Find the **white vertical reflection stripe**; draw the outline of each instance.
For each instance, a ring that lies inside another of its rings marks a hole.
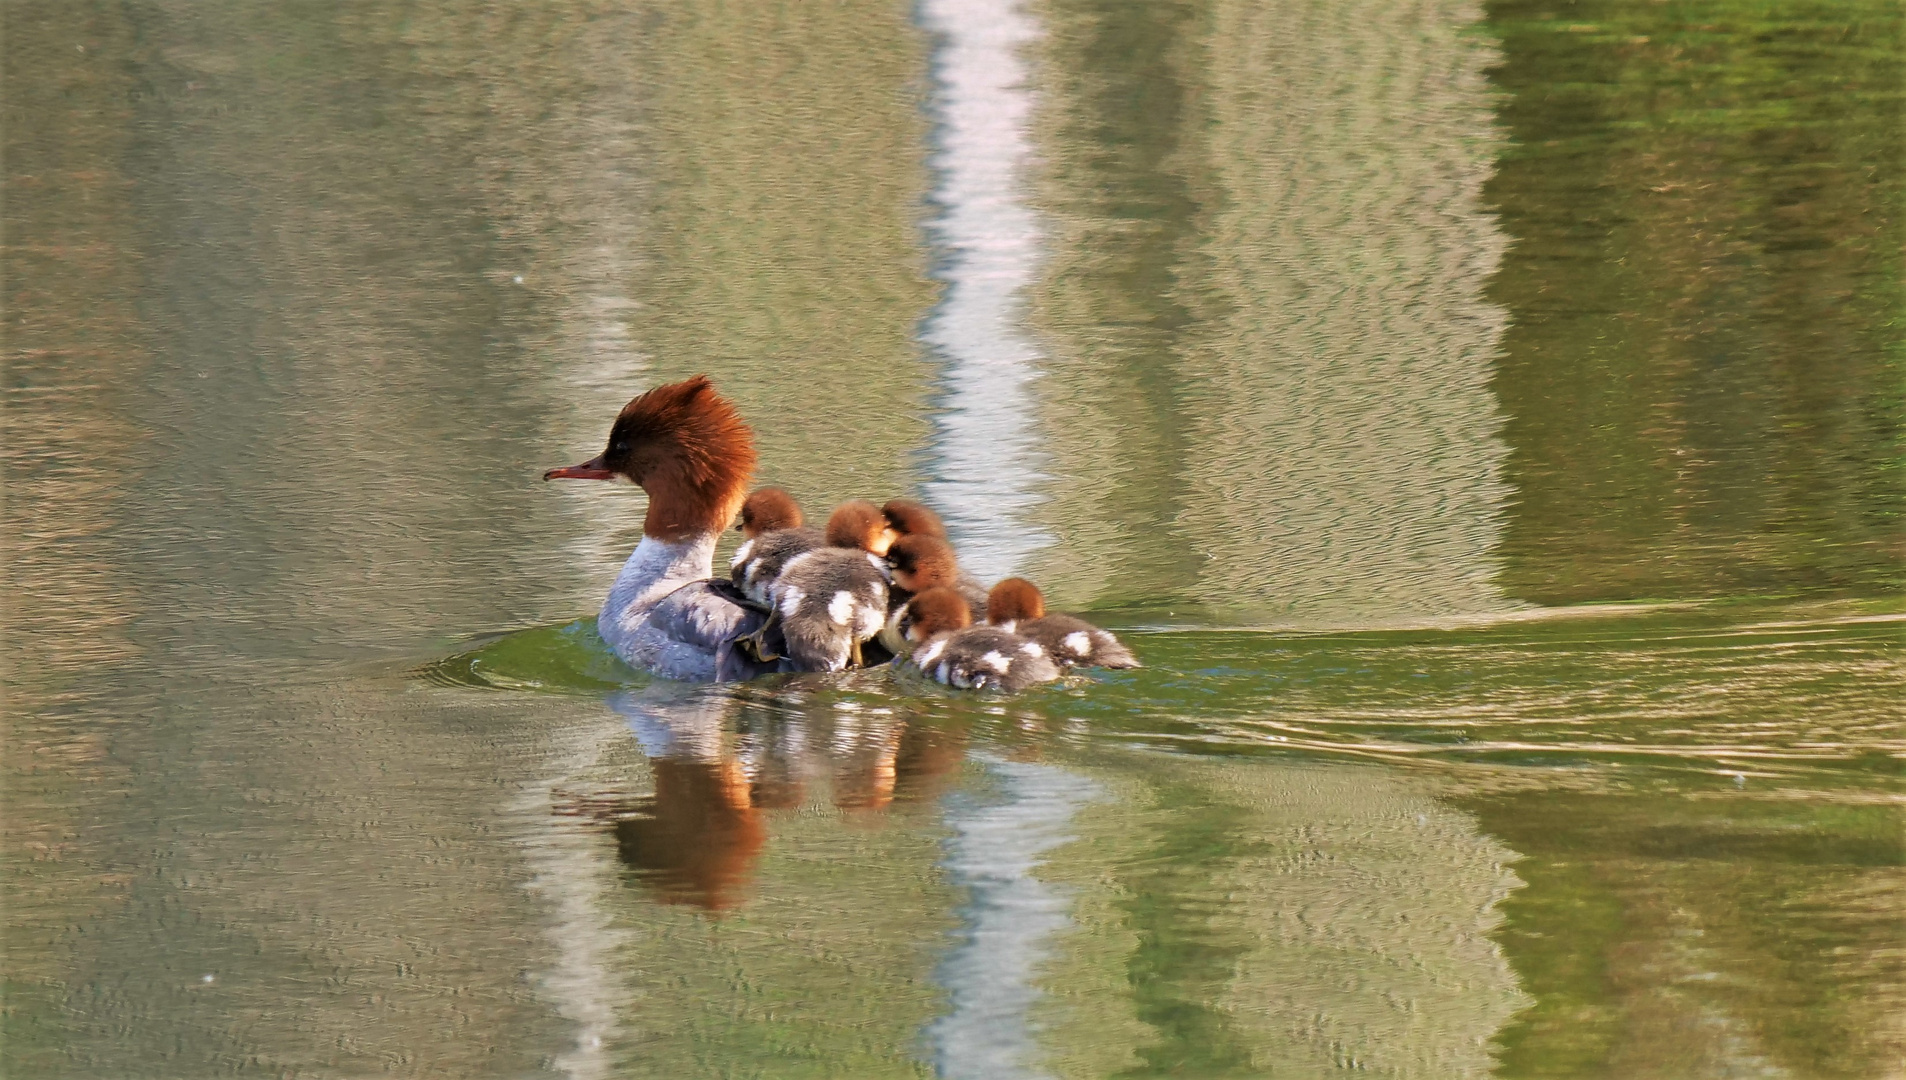
[[[940,1076],[954,1079],[1040,1076],[1031,1063],[1037,1049],[1028,1013],[1041,995],[1033,980],[1036,966],[1048,955],[1050,938],[1070,925],[1070,898],[1032,876],[1042,853],[1072,839],[1064,830],[1080,807],[1101,797],[1103,791],[1091,780],[1052,766],[982,759],[1003,790],[1005,801],[986,805],[963,794],[949,797],[947,822],[951,829],[945,865],[954,884],[969,889],[962,940],[941,965],[937,975],[950,993],[952,1010],[927,1028]]]
[[[923,339],[944,366],[944,387],[926,496],[943,513],[967,567],[987,581],[1013,573],[1027,554],[1051,541],[1028,523],[1040,472],[1031,381],[1039,375],[1040,351],[1020,326],[1026,287],[1033,281],[1042,241],[1038,219],[1020,197],[1022,173],[1032,153],[1027,123],[1033,106],[1022,51],[1040,36],[1040,27],[1012,0],[920,0],[921,21],[935,34],[933,111],[937,122],[934,201],[942,210],[929,226],[938,277],[947,291],[922,328]]]
[[[534,978],[541,995],[575,1026],[575,1041],[551,1063],[572,1080],[601,1080],[614,1074],[608,1051],[620,1031],[619,1014],[628,1007],[629,993],[619,973],[613,970],[613,956],[631,939],[628,931],[615,926],[607,899],[617,891],[618,870],[612,845],[605,845],[599,831],[556,809],[552,793],[563,789],[593,766],[613,743],[627,737],[621,725],[593,725],[575,734],[548,783],[529,784],[511,805],[515,816],[528,824],[518,839],[533,877],[525,886],[549,904],[549,921],[544,930],[554,953]]]

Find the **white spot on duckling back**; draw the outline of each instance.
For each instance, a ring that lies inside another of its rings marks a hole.
[[[801,603],[805,598],[805,593],[797,587],[787,586],[782,591],[780,608],[784,618],[794,618]]]
[[[855,601],[851,592],[843,590],[835,593],[828,605],[828,614],[834,623],[845,626],[850,622],[855,609]]]
[[[1091,651],[1091,639],[1085,631],[1076,631],[1069,634],[1062,640],[1066,648],[1082,656],[1089,655]]]
[[[981,656],[979,662],[1003,674],[1010,670],[1011,662],[1006,656],[996,650],[990,650]]]
[[[1039,657],[1044,654],[1044,650],[1040,645],[1035,642],[1027,642],[1021,646],[1020,651],[1024,654],[1031,657]]]
[[[918,654],[917,663],[922,669],[940,655],[946,644],[944,640],[933,641]]]
[[[750,539],[744,542],[736,551],[731,561],[731,570],[744,564],[751,554],[754,546],[754,540]]]

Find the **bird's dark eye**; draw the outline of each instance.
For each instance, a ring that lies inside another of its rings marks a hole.
[[[618,453],[627,452],[631,445],[625,440],[619,440],[612,443],[610,451]]]

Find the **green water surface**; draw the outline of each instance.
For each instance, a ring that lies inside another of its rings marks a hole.
[[[1906,1058],[1906,836],[1900,815],[1906,590],[1905,40],[1897,3],[1031,0],[997,9],[946,3],[86,3],[16,0],[0,9],[5,393],[4,985],[0,1069],[7,1076],[1894,1077]],[[964,554],[1036,578],[1055,603],[1117,628],[1145,663],[1003,698],[958,694],[884,670],[693,689],[642,677],[603,649],[591,614],[638,536],[643,496],[625,485],[540,485],[541,470],[594,454],[618,405],[647,385],[705,370],[755,426],[762,470],[815,511],[847,496],[940,498]],[[992,272],[962,259],[964,226],[1001,241]],[[965,116],[1015,118],[977,142],[956,137]],[[960,186],[1004,153],[999,191]]]

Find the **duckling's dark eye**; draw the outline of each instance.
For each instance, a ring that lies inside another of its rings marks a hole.
[[[611,443],[611,452],[621,453],[626,452],[630,449],[630,444],[625,440],[618,440]]]

